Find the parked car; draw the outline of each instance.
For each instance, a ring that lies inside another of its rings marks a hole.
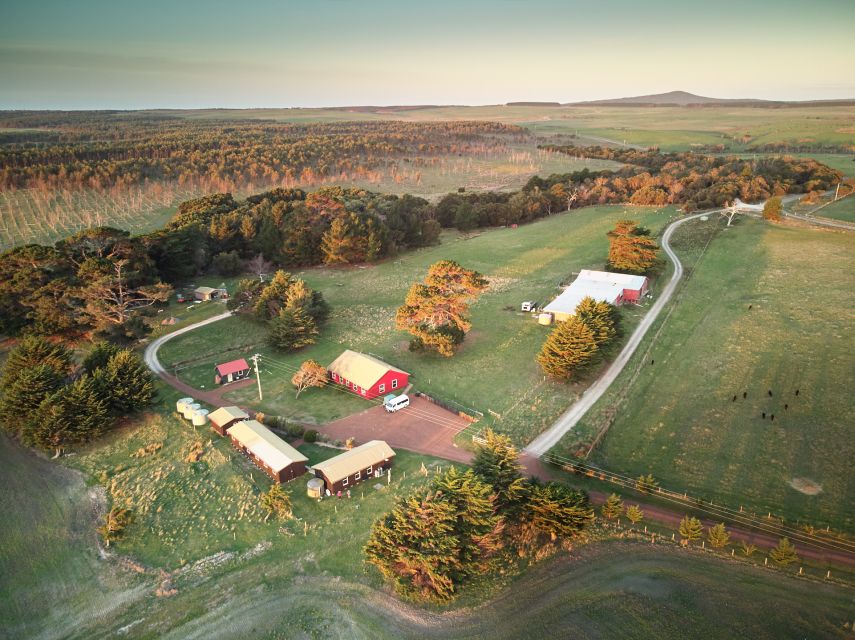
[[[390,413],[396,412],[410,405],[410,398],[406,395],[401,395],[387,400],[384,404],[386,411]]]

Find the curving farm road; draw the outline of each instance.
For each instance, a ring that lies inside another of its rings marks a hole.
[[[524,452],[533,456],[542,456],[558,442],[566,433],[572,429],[592,406],[600,399],[624,368],[652,325],[671,298],[684,272],[682,264],[669,243],[675,229],[687,222],[703,216],[715,215],[718,211],[706,211],[681,218],[671,223],[666,229],[662,237],[661,246],[675,267],[671,278],[617,357],[605,371],[582,395],[548,430],[542,433],[525,447]]]

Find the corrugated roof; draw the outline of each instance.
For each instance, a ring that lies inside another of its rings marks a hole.
[[[236,406],[230,406],[228,407],[221,407],[209,414],[209,420],[218,426],[221,426],[234,420],[245,420],[249,418],[248,414]]]
[[[365,389],[369,389],[389,371],[405,372],[374,357],[347,349],[327,367],[328,371],[339,375]]]
[[[590,270],[581,270],[578,279],[620,284],[627,289],[639,290],[643,287],[646,280],[646,276],[640,275],[624,274],[618,273]]]
[[[197,287],[194,291],[194,293],[207,294],[209,294],[217,290],[217,289],[211,287],[207,287],[203,286],[204,287]]]
[[[216,369],[219,374],[223,376],[240,371],[242,371],[250,368],[245,358],[236,360],[221,364],[216,366]]]
[[[254,420],[238,422],[226,432],[276,473],[296,462],[306,462],[308,458],[274,434],[263,425]]]
[[[370,466],[373,466],[393,457],[397,454],[392,449],[385,441],[373,440],[341,454],[312,466],[313,470],[323,473],[330,482],[334,483]]]
[[[590,297],[597,301],[603,301],[613,304],[625,289],[641,290],[647,278],[643,276],[588,270],[582,270],[577,278],[558,296],[542,309],[546,312],[557,313],[574,314],[577,306],[585,297]]]

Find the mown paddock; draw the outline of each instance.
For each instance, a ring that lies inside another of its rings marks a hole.
[[[577,451],[579,441],[589,441],[607,421],[607,413],[616,406],[616,416],[602,444],[591,459],[597,465],[632,476],[650,472],[666,487],[724,504],[848,531],[853,531],[852,499],[855,494],[855,480],[850,471],[853,454],[851,384],[851,355],[853,348],[853,310],[845,277],[854,267],[855,236],[744,219],[735,227],[722,232],[719,221],[686,225],[675,235],[674,243],[689,270],[689,278],[676,297],[675,309],[651,350],[647,349],[659,326],[655,325],[635,357],[607,395],[557,447],[559,454]],[[816,496],[796,490],[793,485],[804,488],[806,479],[823,487]],[[631,375],[640,368],[636,381],[627,387]],[[701,254],[711,234],[715,235],[705,253]]]
[[[587,383],[568,385],[546,381],[534,359],[549,330],[518,310],[521,300],[548,301],[559,292],[558,285],[583,268],[602,268],[609,248],[606,233],[620,218],[631,217],[657,232],[675,212],[672,208],[587,207],[512,229],[485,230],[471,235],[444,234],[442,245],[408,253],[381,264],[344,268],[315,268],[296,274],[324,294],[333,311],[317,345],[292,354],[279,354],[264,345],[264,328],[243,318],[232,318],[198,329],[163,345],[159,358],[167,366],[205,355],[179,372],[179,377],[195,385],[212,385],[211,372],[219,353],[236,345],[253,344],[272,364],[262,373],[266,399],[259,405],[255,389],[249,387],[226,394],[225,398],[258,407],[268,412],[303,420],[328,421],[366,407],[365,402],[332,389],[309,390],[295,400],[288,373],[309,357],[327,365],[345,348],[372,353],[414,374],[411,380],[416,389],[487,413],[493,410],[500,418],[486,420],[523,445],[549,425],[583,390]],[[402,303],[410,284],[423,278],[430,264],[442,259],[453,259],[492,278],[492,288],[472,307],[472,329],[460,351],[453,358],[409,351],[407,334],[394,330],[394,310]],[[648,307],[622,307],[623,322],[629,331]]]

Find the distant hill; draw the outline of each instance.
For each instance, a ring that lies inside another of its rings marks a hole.
[[[843,106],[855,104],[855,100],[848,99],[834,100],[800,101],[778,101],[749,98],[726,99],[701,96],[683,91],[672,91],[666,93],[610,99],[569,103],[568,106],[718,106],[756,106],[760,107],[813,106]]]

